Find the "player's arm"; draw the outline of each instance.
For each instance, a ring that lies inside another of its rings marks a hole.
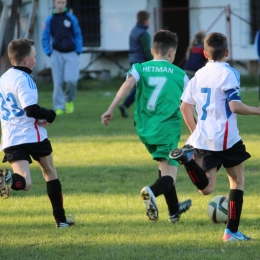
[[[56,116],[56,115],[55,111],[47,109],[43,107],[41,107],[37,104],[36,104],[25,107],[24,109],[26,113],[27,117],[32,117],[32,118],[45,120],[49,123],[52,123],[54,120]]]
[[[108,125],[109,120],[112,119],[113,113],[113,112],[115,109],[119,104],[126,96],[130,91],[136,83],[136,79],[133,76],[129,75],[128,79],[124,82],[120,88],[111,104],[108,109],[101,117],[102,121],[101,119],[102,124],[107,125]]]
[[[260,115],[260,107],[252,107],[245,104],[241,102],[234,101],[230,101],[229,104],[230,110],[234,113],[244,115]]]
[[[244,115],[260,115],[260,107],[255,107],[249,106],[245,104],[241,101],[241,98],[239,90],[239,89],[234,88],[236,89],[230,89],[225,92],[226,94],[227,100],[229,104],[229,107],[232,113],[234,113]]]
[[[191,133],[195,130],[196,124],[193,111],[194,109],[193,105],[182,101],[180,108],[184,120]]]

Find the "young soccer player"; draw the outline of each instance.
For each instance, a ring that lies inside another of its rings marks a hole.
[[[152,61],[134,64],[128,73],[128,77],[121,87],[113,101],[106,112],[102,116],[102,124],[107,125],[112,118],[114,110],[132,88],[136,84],[135,107],[134,114],[136,129],[140,139],[144,144],[154,160],[158,161],[159,171],[159,178],[150,186],[144,187],[141,191],[141,197],[146,205],[147,215],[150,221],[154,222],[158,220],[158,209],[155,197],[163,194],[167,203],[169,212],[169,222],[174,223],[179,220],[182,213],[189,209],[192,203],[190,199],[184,201],[179,204],[175,187],[177,172],[177,162],[169,158],[169,152],[175,147],[177,147],[180,137],[182,123],[182,119],[179,107],[181,95],[188,82],[188,78],[183,70],[172,64],[174,60],[178,42],[178,38],[176,34],[166,30],[160,30],[155,33],[153,40],[153,45],[151,51],[154,58]]]
[[[244,184],[244,161],[251,157],[241,139],[237,125],[237,114],[248,115],[260,115],[260,108],[248,106],[241,102],[240,89],[240,74],[225,61],[228,54],[228,46],[226,37],[222,33],[215,32],[208,35],[204,42],[204,54],[208,61],[205,67],[196,72],[194,77],[190,81],[182,96],[181,111],[191,134],[187,141],[187,145],[180,149],[175,149],[170,153],[170,157],[184,164],[190,178],[201,194],[205,195],[210,194],[214,191],[217,172],[223,164],[226,169],[230,185],[228,212],[228,219],[225,231],[223,237],[223,242],[251,240],[251,238],[241,233],[238,229],[242,208]],[[197,124],[195,123],[190,108],[195,105],[198,116],[198,120]]]
[[[9,162],[13,170],[13,175],[10,170],[4,169],[0,171],[0,197],[4,198],[8,198],[9,194],[9,187],[14,190],[29,190],[31,185],[31,180],[29,164],[32,162],[31,157],[38,162],[38,163],[46,182],[47,193],[51,202],[54,217],[56,221],[56,227],[68,227],[74,224],[75,219],[66,217],[63,206],[62,189],[56,170],[53,164],[52,149],[50,141],[48,139],[45,127],[51,124],[54,120],[56,116],[55,112],[38,105],[38,93],[36,85],[31,76],[32,71],[36,63],[34,42],[29,39],[18,39],[10,42],[8,46],[8,55],[13,67],[3,74],[0,79],[1,115],[2,141],[1,145],[5,155],[2,162]]]

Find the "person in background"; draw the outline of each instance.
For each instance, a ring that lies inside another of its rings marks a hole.
[[[206,34],[207,33],[203,30],[199,30],[201,31],[196,32],[193,39],[190,44],[187,50],[186,55],[186,61],[183,68],[186,72],[187,74],[190,78],[194,76],[195,72],[201,68],[206,64],[207,60],[204,55],[203,53],[204,47],[204,41]]]
[[[61,227],[66,228],[74,224],[76,219],[72,216],[65,216],[65,212],[63,205],[62,187],[57,175],[55,167],[53,164],[52,147],[45,127],[49,126],[55,119],[56,115],[53,110],[47,109],[38,105],[38,92],[37,87],[31,76],[32,71],[36,63],[34,41],[27,39],[18,39],[10,42],[8,46],[8,56],[13,67],[6,71],[0,78],[0,93],[2,105],[0,109],[2,137],[1,150],[3,149],[4,155],[3,162],[9,162],[14,173],[7,169],[0,170],[0,197],[5,199],[9,197],[10,189],[17,191],[21,190],[28,191],[32,185],[30,169],[29,165],[32,161],[31,157],[37,162],[40,169],[46,182],[46,188],[53,210],[53,215],[55,219],[57,228]]]
[[[137,14],[137,23],[131,31],[129,38],[129,56],[130,68],[135,63],[141,63],[153,59],[151,52],[151,41],[150,36],[147,31],[149,24],[149,20],[150,16],[148,12],[144,11],[139,11]],[[129,116],[127,111],[130,106],[134,103],[136,88],[134,87],[126,98],[123,103],[119,105],[119,109],[122,117],[126,118]]]
[[[74,112],[74,103],[79,75],[79,56],[82,51],[82,35],[78,20],[75,15],[69,13],[66,7],[67,1],[65,0],[54,0],[55,10],[46,20],[42,35],[42,44],[43,50],[46,55],[50,56],[52,72],[52,76],[54,84],[53,97],[53,106],[58,116],[65,112],[70,114]],[[65,84],[65,96],[64,93],[64,82]]]
[[[175,223],[179,221],[182,214],[188,210],[192,205],[192,201],[188,199],[179,203],[175,186],[177,175],[178,163],[169,158],[169,153],[172,147],[177,147],[180,138],[182,126],[182,118],[180,110],[180,98],[189,80],[185,72],[178,67],[172,64],[174,60],[178,43],[178,36],[174,33],[167,30],[159,30],[154,34],[152,52],[154,59],[143,63],[135,63],[127,74],[127,79],[122,85],[108,109],[102,116],[102,124],[107,125],[112,118],[113,112],[118,105],[134,86],[136,86],[136,92],[134,114],[135,124],[137,133],[140,139],[151,155],[153,160],[157,161],[158,165],[158,177],[152,185],[143,187],[140,193],[142,199],[146,205],[146,214],[151,222],[156,222],[159,217],[159,211],[155,198],[163,194],[168,208],[168,222]]]

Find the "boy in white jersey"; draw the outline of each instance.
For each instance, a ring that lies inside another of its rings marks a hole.
[[[13,170],[13,175],[10,170],[4,169],[0,171],[0,197],[4,198],[8,198],[9,194],[9,189],[26,191],[30,189],[31,184],[31,180],[29,164],[32,162],[31,157],[38,162],[39,166],[46,181],[47,192],[53,209],[53,215],[56,221],[56,227],[68,227],[74,224],[75,219],[66,218],[63,206],[62,191],[61,184],[57,176],[56,170],[53,164],[52,149],[45,127],[54,121],[56,115],[54,111],[38,106],[38,93],[36,85],[31,76],[32,70],[36,64],[34,41],[27,39],[18,39],[10,42],[8,46],[8,56],[13,67],[3,74],[0,79],[0,90],[1,106],[0,110],[1,118],[2,140],[1,147],[5,154],[3,162],[9,162]]]
[[[184,164],[190,178],[201,194],[206,195],[210,194],[214,191],[217,172],[223,164],[226,169],[230,184],[228,212],[228,219],[225,231],[223,237],[223,242],[252,240],[251,238],[244,235],[238,229],[242,208],[244,184],[244,161],[251,157],[241,139],[237,125],[237,114],[248,115],[260,115],[260,108],[248,106],[241,102],[240,91],[240,76],[238,72],[227,63],[225,62],[228,55],[228,47],[226,37],[220,33],[211,33],[206,38],[204,42],[204,55],[209,61],[206,66],[199,70],[190,81],[182,96],[181,112],[187,125],[190,130],[191,134],[187,141],[187,145],[180,149],[175,149],[170,153],[170,157]],[[195,123],[190,109],[194,104],[198,115],[198,120],[197,124]]]
[[[159,171],[159,178],[150,186],[144,187],[141,191],[141,197],[146,205],[147,215],[150,221],[154,222],[158,220],[158,209],[155,197],[163,194],[168,206],[169,215],[168,220],[172,223],[179,221],[181,214],[190,208],[192,201],[189,199],[179,203],[174,183],[176,182],[178,162],[169,159],[169,152],[173,147],[177,147],[180,137],[182,123],[182,119],[179,107],[181,95],[188,82],[188,78],[183,70],[172,64],[174,60],[178,42],[178,38],[176,34],[166,30],[160,30],[154,35],[153,42],[153,46],[151,50],[154,60],[142,63],[138,63],[134,64],[128,73],[127,79],[123,84],[106,112],[102,116],[102,123],[106,125],[112,118],[114,110],[134,86],[136,84],[135,105],[135,110],[134,114],[136,130],[140,139],[144,144],[154,160],[158,161]]]

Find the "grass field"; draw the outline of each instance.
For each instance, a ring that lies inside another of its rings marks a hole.
[[[157,166],[137,137],[133,123],[133,110],[130,108],[130,118],[124,119],[120,117],[119,111],[115,111],[114,118],[109,127],[101,125],[100,116],[107,108],[119,86],[117,81],[112,87],[105,82],[101,83],[86,81],[83,90],[79,90],[75,104],[75,114],[59,116],[48,129],[53,148],[54,162],[63,187],[64,203],[67,214],[73,213],[77,219],[76,225],[67,229],[56,229],[49,200],[47,196],[44,180],[35,161],[31,166],[33,186],[29,192],[12,192],[8,200],[1,200],[0,228],[0,259],[23,260],[45,259],[108,260],[145,260],[156,259],[160,260],[185,259],[230,259],[259,259],[260,235],[259,225],[260,215],[259,193],[260,159],[259,151],[260,143],[258,135],[260,126],[259,122],[260,118],[256,116],[239,116],[239,124],[242,138],[252,156],[245,164],[246,181],[243,211],[239,230],[255,239],[247,242],[222,243],[224,224],[212,224],[207,215],[207,205],[210,199],[217,195],[227,195],[229,190],[228,180],[223,169],[218,172],[216,191],[208,196],[200,195],[190,181],[182,166],[179,167],[178,176],[176,184],[179,200],[190,198],[194,201],[191,209],[183,214],[179,223],[170,224],[167,219],[167,209],[163,197],[157,198],[160,214],[158,223],[149,223],[145,214],[145,207],[139,196],[141,188],[152,183],[157,177]],[[39,90],[39,104],[51,108],[51,91],[41,86]],[[258,106],[258,92],[242,92],[243,101],[254,106]],[[189,133],[183,124],[183,133],[180,145],[183,145]],[[10,166],[0,163],[1,168]]]

